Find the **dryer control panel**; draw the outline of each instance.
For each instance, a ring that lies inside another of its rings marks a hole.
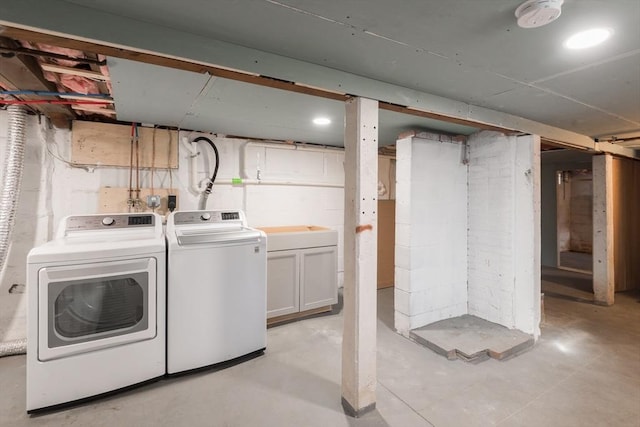
[[[246,220],[243,211],[236,211],[226,210],[224,211],[183,211],[175,212],[173,221],[175,225],[202,224],[212,223],[221,224],[232,224],[246,226]]]
[[[65,228],[66,232],[107,229],[116,229],[134,227],[155,227],[155,223],[156,217],[152,214],[106,214],[104,215],[93,215],[71,216],[66,219]]]

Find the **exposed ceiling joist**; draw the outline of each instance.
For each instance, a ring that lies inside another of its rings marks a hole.
[[[108,98],[96,97],[86,96],[66,95],[62,94],[58,97],[65,99],[84,101],[100,103],[107,104],[112,104],[114,103],[113,99]]]
[[[96,80],[104,81],[108,81],[109,77],[104,75],[99,72],[87,70],[82,69],[51,64],[43,63],[41,66],[43,70],[55,73],[62,74],[66,74],[78,76]]]
[[[117,111],[110,109],[97,107],[95,106],[80,104],[73,104],[72,107],[75,110],[100,114],[111,115],[115,115]]]
[[[15,55],[11,57],[0,56],[0,85],[8,90],[18,90],[26,88],[38,91],[55,91],[55,85],[44,78],[39,67],[31,57],[19,55]],[[54,126],[62,128],[68,127],[70,123],[76,116],[70,108],[64,105],[42,104],[36,104],[33,108],[49,117]],[[40,97],[32,95],[14,95],[16,99],[22,101],[30,101],[40,99]],[[0,44],[7,47],[15,47],[13,42],[4,38],[0,38]]]

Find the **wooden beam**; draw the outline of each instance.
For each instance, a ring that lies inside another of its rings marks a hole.
[[[146,52],[138,52],[128,49],[115,47],[27,30],[6,26],[1,34],[17,39],[74,49],[161,66],[199,73],[207,73],[214,76],[247,83],[340,101],[345,101],[350,98],[348,94],[327,90],[313,86],[240,71],[227,68],[167,57]],[[380,102],[381,109],[463,125],[485,130],[491,130],[503,132],[513,132],[513,129],[495,126],[395,104]]]
[[[56,36],[16,28],[6,27],[2,34],[14,38],[79,50],[161,66],[199,73],[207,73],[217,77],[284,90],[341,101],[345,101],[351,97],[349,95],[304,84],[239,71],[231,69],[160,56],[154,54],[137,52],[130,50]],[[384,102],[380,102],[379,107],[385,110],[443,121],[473,127],[480,129],[504,132],[511,132],[515,130],[480,123],[399,105]]]
[[[595,303],[603,305],[614,305],[615,282],[614,245],[613,202],[613,160],[611,154],[595,155],[592,163],[593,179],[593,286]]]
[[[199,73],[206,73],[213,76],[335,100],[344,101],[350,97],[349,93],[336,92],[336,88],[330,90],[302,82],[289,81],[217,65],[207,61],[199,61],[181,58],[168,54],[152,53],[131,47],[90,39],[78,40],[67,35],[63,36],[45,33],[39,30],[18,28],[8,21],[4,21],[0,18],[1,23],[0,34],[17,39],[38,42],[156,65]],[[383,102],[384,106],[391,110],[399,107],[401,113],[408,114],[413,110],[419,115],[447,122],[465,125],[481,129],[505,132],[521,132],[538,135],[565,147],[596,151],[594,141],[590,137],[520,117],[469,104],[418,92],[417,96],[429,107],[404,106],[393,102]],[[380,82],[384,89],[381,93],[385,93],[387,99],[396,98],[395,90],[410,90],[386,83]],[[632,158],[639,158],[633,149],[625,149],[616,154]],[[345,73],[337,70],[327,70],[330,72]],[[459,106],[457,110],[452,108],[452,104]],[[344,73],[351,77],[355,76]]]
[[[332,92],[279,79],[243,72],[236,70],[167,57],[144,52],[137,52],[129,49],[117,48],[100,44],[78,40],[10,27],[4,27],[2,31],[3,36],[40,43],[79,50],[161,66],[215,76],[232,80],[300,93],[342,101],[348,100],[348,95]]]
[[[344,319],[342,349],[342,403],[346,413],[357,417],[375,408],[376,402],[376,377],[377,249],[377,212],[378,154],[378,101],[361,98],[353,98],[346,102],[345,115],[345,180],[344,195],[345,199],[344,220]]]
[[[84,52],[86,57],[97,63],[88,64],[92,70],[96,72],[101,72],[101,66],[97,64],[98,60],[99,60],[98,55],[92,52]],[[100,93],[111,95],[111,93],[107,84],[105,81],[97,81],[96,83],[98,87]]]
[[[90,105],[75,104],[71,106],[73,110],[78,110],[78,111],[94,113],[114,115],[116,114],[116,111],[111,109],[106,108],[102,108]]]
[[[405,114],[427,118],[473,127],[478,129],[495,131],[507,133],[512,133],[517,132],[516,130],[484,124],[458,118],[451,117],[441,114],[404,106],[383,102],[379,102],[380,109]]]
[[[41,66],[43,70],[55,73],[62,74],[66,74],[78,76],[96,80],[104,81],[108,81],[111,79],[107,76],[106,76],[99,72],[87,70],[76,68],[44,63],[42,63]]]

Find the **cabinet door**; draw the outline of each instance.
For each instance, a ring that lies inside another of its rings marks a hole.
[[[299,251],[293,250],[287,251],[276,251],[267,253],[267,318],[279,316],[299,312],[299,279],[300,275],[299,268]]]
[[[337,303],[337,250],[336,246],[306,249],[300,251],[301,256],[300,311],[317,308]]]

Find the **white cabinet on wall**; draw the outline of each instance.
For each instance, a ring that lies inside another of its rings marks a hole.
[[[284,315],[288,319],[298,314],[302,315],[330,310],[332,305],[337,303],[337,231],[318,227],[296,226],[298,227],[284,227],[262,228],[267,234],[267,318],[276,320]]]

